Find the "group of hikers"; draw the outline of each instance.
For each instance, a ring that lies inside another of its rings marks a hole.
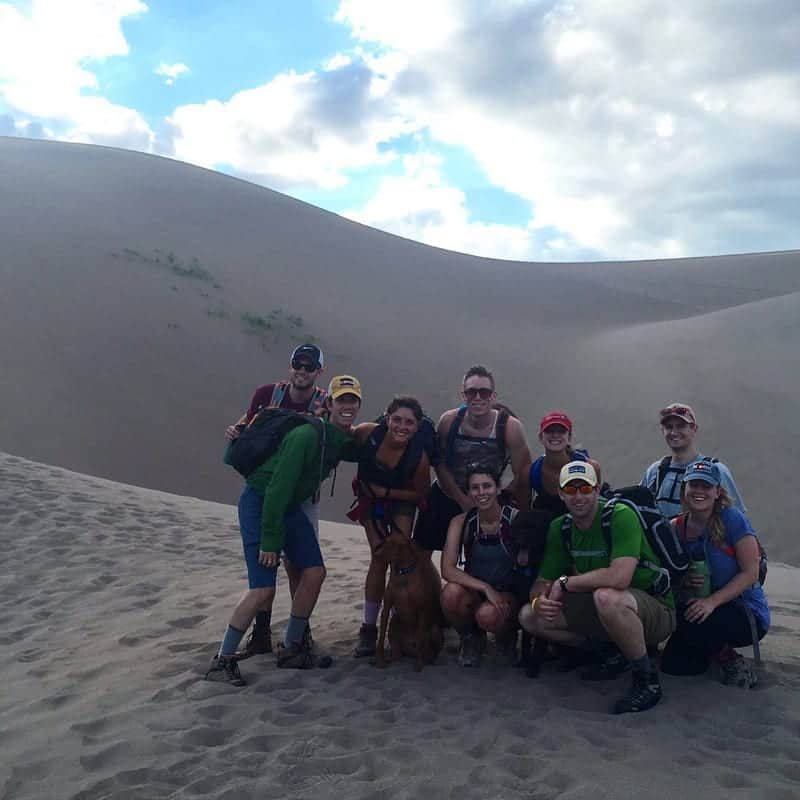
[[[458,661],[464,667],[478,666],[491,633],[498,649],[527,664],[531,675],[538,673],[529,653],[518,656],[517,641],[541,643],[562,671],[580,667],[583,680],[611,679],[630,670],[631,687],[612,707],[614,713],[645,711],[662,699],[659,673],[698,676],[714,666],[723,683],[751,688],[758,675],[735,648],[758,643],[771,625],[763,587],[765,558],[729,468],[697,450],[698,419],[689,404],[672,403],[659,410],[658,421],[669,452],[646,469],[640,483],[687,562],[671,571],[635,504],[620,499],[601,478],[601,465],[584,449],[573,447],[573,422],[563,410],[543,415],[537,431],[543,454],[533,459],[522,421],[498,400],[493,374],[481,364],[468,368],[461,385],[462,405],[445,412],[434,425],[413,396],[396,396],[378,421],[354,425],[362,403],[362,384],[350,374],[333,377],[326,391],[316,386],[325,364],[319,346],[305,343],[291,353],[289,379],[257,388],[247,412],[225,431],[229,448],[243,447],[249,431],[272,409],[307,424],[288,425],[263,461],[250,464],[238,510],[249,587],[237,604],[205,678],[244,686],[238,662],[253,655],[272,652],[271,612],[279,562],[284,562],[292,601],[288,625],[277,647],[277,667],[307,669],[332,663],[316,649],[309,624],[326,572],[318,538],[318,488],[340,460],[358,463],[350,518],[362,524],[372,553],[365,581],[364,615],[353,653],[357,659],[376,654],[377,626],[389,565],[379,557],[386,536],[404,536],[428,554],[441,550],[441,610],[460,638]],[[528,528],[528,541],[519,538],[520,529]]]

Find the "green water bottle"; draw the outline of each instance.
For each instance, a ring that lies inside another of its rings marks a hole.
[[[694,596],[700,598],[707,598],[711,593],[710,574],[707,562],[704,558],[703,560],[693,561],[691,567],[693,573],[702,575],[704,579],[702,585],[694,587]]]

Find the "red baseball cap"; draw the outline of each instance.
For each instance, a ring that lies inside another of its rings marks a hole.
[[[553,425],[560,425],[567,429],[568,433],[572,433],[573,428],[572,421],[566,413],[559,411],[551,411],[544,416],[540,422],[539,431],[541,433],[547,428]]]

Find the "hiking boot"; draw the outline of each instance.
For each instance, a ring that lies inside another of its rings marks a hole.
[[[597,681],[614,679],[623,673],[630,669],[630,663],[618,650],[612,654],[609,655],[600,662],[588,668],[580,673],[580,677],[584,680],[589,681]]]
[[[284,643],[278,643],[277,648],[277,664],[278,668],[299,669],[312,669],[316,668],[325,669],[329,668],[333,662],[332,656],[326,655],[321,656],[314,653],[308,645],[308,641],[305,637],[301,644],[294,643],[287,647]]]
[[[376,647],[378,630],[376,625],[365,624],[361,625],[358,636],[358,642],[354,650],[353,656],[356,658],[370,657],[376,655]]]
[[[215,655],[204,677],[205,680],[226,683],[236,687],[242,687],[247,685],[245,680],[242,676],[238,664],[238,658],[234,656],[220,657],[219,655]]]
[[[271,629],[267,627],[266,632],[258,632],[253,628],[244,646],[241,650],[237,651],[236,656],[238,660],[244,660],[256,655],[272,653]]]
[[[472,635],[461,639],[461,646],[458,658],[459,665],[463,667],[475,667],[479,666],[481,658],[481,644],[479,634]]]
[[[633,671],[632,684],[629,693],[615,703],[612,709],[612,714],[619,714],[646,711],[656,705],[663,697],[657,670],[647,673]]]
[[[724,663],[719,665],[720,673],[720,677],[723,684],[737,686],[745,689],[754,688],[757,683],[757,676],[745,659],[740,654],[735,653],[734,657]]]

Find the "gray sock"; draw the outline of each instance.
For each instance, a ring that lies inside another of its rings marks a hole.
[[[288,648],[293,644],[297,645],[302,642],[308,623],[308,618],[291,615],[286,630],[284,640],[284,646]]]
[[[640,673],[650,675],[653,671],[653,666],[649,656],[646,652],[641,658],[632,660],[631,663],[633,670]]]
[[[218,655],[222,657],[234,655],[245,632],[237,629],[229,624],[221,644]]]

